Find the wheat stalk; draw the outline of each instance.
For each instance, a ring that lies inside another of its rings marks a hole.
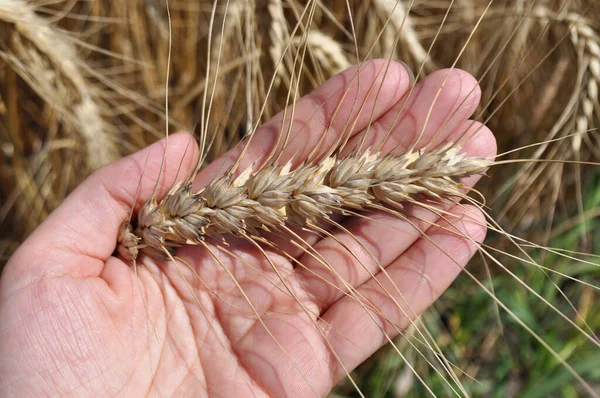
[[[200,192],[192,193],[191,182],[175,188],[160,202],[153,198],[146,202],[139,212],[136,231],[128,222],[121,229],[119,252],[129,259],[136,259],[139,248],[154,256],[164,257],[163,248],[173,249],[186,244],[199,244],[208,236],[219,239],[226,234],[241,236],[255,235],[258,229],[276,230],[287,223],[301,227],[319,224],[333,213],[344,213],[348,210],[357,211],[376,208],[386,205],[401,210],[404,203],[426,199],[443,201],[453,197],[463,197],[461,190],[465,188],[458,179],[483,173],[492,163],[484,158],[465,158],[455,144],[450,143],[430,152],[407,152],[398,156],[372,154],[368,151],[338,159],[328,156],[315,165],[304,165],[292,171],[290,162],[283,166],[266,166],[253,173],[251,167],[236,177],[229,173],[217,179]]]
[[[43,18],[36,15],[34,7],[28,3],[20,0],[5,0],[0,5],[0,20],[13,26],[4,44],[6,47],[0,56],[11,65],[24,80],[59,114],[61,119],[81,135],[88,155],[86,159],[90,168],[94,169],[117,159],[119,155],[115,143],[107,134],[108,128],[101,115],[101,108],[99,98],[93,94],[90,83],[85,78],[76,52],[67,36],[52,26]]]

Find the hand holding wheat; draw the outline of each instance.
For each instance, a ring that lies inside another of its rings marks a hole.
[[[137,210],[153,193],[165,145],[164,141],[101,169],[89,178],[40,226],[10,259],[0,283],[0,390],[7,395],[139,396],[149,393],[164,396],[324,396],[334,384],[386,342],[383,333],[351,297],[344,294],[350,286],[334,286],[319,277],[323,259],[367,300],[374,302],[389,322],[405,327],[411,322],[371,277],[382,265],[405,297],[407,310],[415,316],[427,308],[447,288],[473,253],[486,232],[480,211],[471,205],[444,205],[444,217],[415,207],[405,209],[416,217],[410,222],[383,212],[371,211],[368,217],[338,215],[339,229],[321,237],[298,229],[294,232],[314,248],[316,255],[291,245],[290,240],[273,233],[268,239],[278,247],[260,247],[240,238],[227,238],[227,245],[185,246],[175,252],[185,265],[139,256],[136,273],[130,265],[112,255],[121,224],[134,205]],[[327,129],[326,140],[335,141],[348,120],[354,120],[356,132],[371,128],[366,145],[381,141],[395,119],[400,105],[406,103],[383,151],[403,151],[421,134],[418,147],[434,141],[441,144],[463,134],[466,128],[480,130],[476,136],[461,146],[466,155],[486,158],[494,155],[494,139],[488,130],[467,120],[480,100],[474,79],[462,71],[440,71],[426,78],[408,95],[411,80],[401,64],[390,63],[383,86],[376,94],[368,88],[380,85],[382,61],[364,64],[359,85],[351,78],[357,69],[343,72],[297,103],[291,137],[280,159],[298,164],[311,153]],[[188,134],[176,134],[169,138],[162,177],[156,191],[159,198],[194,169],[199,153]],[[241,162],[246,166],[255,164],[272,151],[282,115],[258,129]],[[239,146],[199,173],[194,186],[205,186],[235,161],[242,150]],[[293,289],[292,295],[280,288],[281,275]],[[361,113],[353,104],[362,103],[373,112]],[[477,175],[462,180],[466,187],[475,184]],[[382,320],[381,324],[389,335],[397,334]],[[360,144],[349,137],[348,146]],[[430,118],[427,113],[437,96]],[[352,247],[343,251],[338,242]],[[441,80],[447,81],[438,96]],[[351,342],[361,341],[360,348]]]

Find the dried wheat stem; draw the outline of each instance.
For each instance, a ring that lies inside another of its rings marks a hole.
[[[492,163],[484,158],[466,158],[455,144],[449,144],[430,152],[408,152],[398,156],[372,154],[368,151],[362,154],[354,154],[341,159],[329,157],[314,165],[303,165],[292,171],[290,163],[283,166],[268,165],[255,172],[250,168],[236,177],[228,173],[216,180],[199,192],[193,194],[190,182],[175,188],[160,202],[153,198],[146,202],[139,212],[136,233],[130,224],[124,224],[119,239],[119,251],[123,256],[131,259],[136,257],[140,248],[150,255],[161,257],[164,248],[172,249],[187,244],[199,244],[208,236],[219,239],[226,234],[241,236],[255,235],[260,230],[280,230],[285,223],[303,227],[325,220],[333,213],[345,214],[346,210],[359,211],[387,205],[400,210],[405,203],[421,199],[444,201],[453,197],[461,197],[464,186],[458,179],[468,176],[482,174]]]
[[[0,21],[10,24],[8,36],[2,43],[8,47],[0,55],[57,113],[63,121],[81,134],[86,147],[87,155],[86,159],[90,168],[94,169],[117,159],[119,154],[114,141],[108,136],[100,107],[90,89],[91,84],[84,78],[77,54],[67,37],[57,29],[52,27],[45,19],[36,15],[34,6],[21,0],[5,0],[0,3]]]

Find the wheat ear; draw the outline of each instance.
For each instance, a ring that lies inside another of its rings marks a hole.
[[[226,234],[241,236],[255,235],[259,229],[270,231],[279,229],[287,223],[300,227],[317,224],[331,214],[372,209],[386,205],[400,210],[406,202],[427,199],[441,201],[456,197],[463,197],[461,178],[484,173],[491,163],[487,158],[465,158],[456,144],[451,143],[429,152],[407,152],[398,156],[373,154],[368,151],[339,159],[328,157],[313,165],[303,165],[292,171],[290,162],[283,166],[272,165],[261,167],[256,173],[250,168],[235,178],[230,172],[217,179],[199,192],[192,192],[191,181],[172,189],[160,203],[153,198],[146,202],[140,210],[136,230],[128,223],[123,225],[119,238],[119,253],[129,259],[136,259],[139,248],[155,257],[161,257],[165,247],[171,250],[186,244],[200,244],[207,236],[219,239]]]
[[[533,11],[533,15],[546,22],[550,20],[555,20],[570,25],[570,38],[573,45],[577,51],[577,55],[580,65],[583,69],[586,76],[584,78],[583,87],[576,87],[575,92],[581,92],[582,96],[579,110],[576,117],[576,127],[578,132],[586,132],[593,121],[595,112],[600,113],[600,111],[597,106],[599,98],[600,70],[600,36],[591,26],[589,21],[577,14],[572,12],[562,15],[558,15],[547,8],[542,6],[538,6]],[[583,136],[579,134],[573,137],[572,146],[574,152],[576,153],[580,151]]]
[[[581,21],[576,20],[575,27],[572,31],[572,40],[575,46],[581,49],[580,56],[583,65],[585,65],[589,76],[583,92],[583,97],[581,101],[581,113],[577,118],[577,131],[582,132],[587,131],[591,122],[593,122],[595,111],[600,117],[600,109],[598,108],[600,75],[600,36],[588,25]],[[581,144],[582,135],[577,135],[574,141],[574,151],[579,152]],[[575,16],[570,17],[575,19]]]
[[[97,100],[89,89],[91,85],[84,77],[78,59],[77,54],[68,37],[52,26],[43,18],[36,15],[34,7],[22,0],[5,0],[0,5],[0,20],[11,24],[13,28],[6,43],[9,48],[2,56],[60,116],[63,121],[70,125],[81,134],[88,154],[86,158],[90,168],[94,169],[117,159],[119,155],[114,142],[108,136]]]

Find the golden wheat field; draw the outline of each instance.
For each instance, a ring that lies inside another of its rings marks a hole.
[[[95,369],[76,374],[78,389],[51,389],[36,378],[30,395],[385,397],[456,396],[495,397],[600,397],[600,85],[600,3],[589,0],[0,0],[0,264],[7,264],[0,293],[0,316],[26,287],[11,288],[18,262],[32,246],[20,245],[37,229],[34,240],[69,211],[69,193],[111,184],[134,205],[105,230],[113,252],[106,264],[119,262],[133,305],[118,311],[125,330],[118,343],[149,354],[135,357],[148,388],[124,382],[117,389],[100,389],[121,378]],[[15,329],[26,313],[0,327],[4,358],[11,358],[21,339]],[[22,379],[9,376],[7,359],[0,361],[0,393],[17,397]],[[81,322],[56,349],[68,353],[69,340],[95,334],[101,323],[92,317],[89,323]],[[91,239],[89,216],[84,210],[71,232]],[[119,161],[141,150],[136,168],[118,169]],[[50,350],[37,340],[28,355]]]

